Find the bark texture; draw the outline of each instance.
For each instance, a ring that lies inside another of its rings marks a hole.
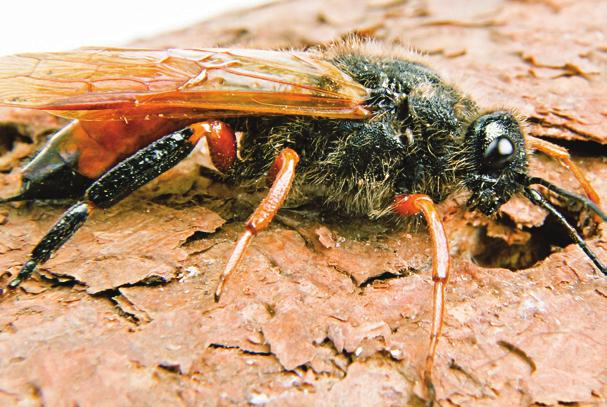
[[[258,235],[219,305],[214,303],[212,293],[244,220],[259,199],[200,177],[194,156],[113,209],[95,212],[83,229],[40,272],[60,285],[53,287],[37,278],[27,282],[18,292],[0,298],[0,405],[212,405],[337,406],[421,405],[419,378],[427,346],[431,306],[430,243],[425,233],[397,231],[363,220],[343,222],[314,209],[282,211],[269,230]],[[602,197],[607,201],[607,103],[607,2],[599,0],[574,1],[352,0],[293,0],[222,16],[181,31],[135,42],[136,46],[171,47],[227,47],[300,48],[324,43],[352,33],[411,46],[423,52],[434,65],[485,106],[509,106],[527,116],[530,134],[564,140]],[[544,213],[518,198],[503,207],[498,221],[462,209],[465,198],[456,195],[440,205],[450,240],[453,261],[444,334],[437,354],[435,380],[441,405],[553,405],[561,403],[601,404],[607,397],[607,284],[576,246],[563,246],[562,232],[550,226]],[[17,271],[31,249],[67,206],[38,203],[0,206],[0,284],[4,286]],[[18,166],[63,122],[41,113],[2,109],[0,117],[0,194],[14,191]],[[581,191],[570,173],[539,154],[532,159],[532,171],[570,190]],[[607,231],[586,222],[592,248],[607,263]]]

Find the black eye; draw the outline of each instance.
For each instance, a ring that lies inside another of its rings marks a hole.
[[[500,136],[493,139],[489,145],[485,150],[483,154],[483,163],[488,167],[499,169],[503,168],[515,157],[515,147],[512,141],[508,138],[504,136]]]

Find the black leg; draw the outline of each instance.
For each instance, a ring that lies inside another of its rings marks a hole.
[[[594,202],[587,197],[570,192],[551,183],[541,178],[537,177],[529,177],[527,182],[529,185],[533,184],[537,184],[541,185],[545,187],[551,191],[566,198],[582,203],[585,207],[591,210],[603,221],[607,222],[607,214]]]
[[[9,288],[16,288],[20,283],[31,275],[37,266],[47,261],[53,253],[59,249],[85,222],[91,209],[95,207],[104,208],[111,207],[140,187],[174,166],[187,156],[194,148],[201,136],[194,125],[170,134],[151,144],[118,164],[93,183],[86,191],[84,199],[67,210],[59,220],[34,248],[29,259],[24,265],[15,279],[9,283]]]
[[[28,261],[24,264],[16,278],[9,283],[9,288],[15,288],[24,280],[30,277],[37,265],[46,262],[54,252],[66,242],[84,223],[88,217],[90,206],[84,202],[79,202],[67,210],[59,220],[36,246],[33,250]]]
[[[588,246],[584,239],[577,231],[565,218],[558,210],[547,201],[541,193],[534,189],[527,187],[524,191],[525,196],[533,203],[547,210],[551,214],[553,215],[558,222],[566,231],[572,240],[579,246],[598,269],[602,273],[607,276],[607,267],[601,262],[597,256]]]

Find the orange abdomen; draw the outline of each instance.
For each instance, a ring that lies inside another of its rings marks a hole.
[[[71,135],[66,135],[64,142],[60,145],[61,155],[71,156],[76,155],[76,160],[73,168],[80,174],[88,178],[95,179],[118,162],[163,136],[181,128],[185,127],[185,123],[177,121],[170,121],[163,119],[152,119],[148,120],[118,121],[105,122],[101,121],[77,122],[72,126]]]
[[[79,174],[90,179],[96,179],[115,164],[125,158],[163,136],[186,126],[187,122],[183,121],[160,119],[151,119],[147,120],[117,121],[73,121],[54,135],[47,145],[34,159],[31,163],[24,168],[24,173],[40,176],[56,165],[57,156]]]

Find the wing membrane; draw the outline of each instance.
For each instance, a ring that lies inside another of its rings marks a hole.
[[[362,118],[370,114],[363,106],[369,91],[331,64],[313,54],[293,52],[215,49],[190,50],[174,49],[162,50],[89,48],[60,53],[24,54],[0,58],[0,105],[47,110],[62,116],[87,120],[111,120],[138,119],[153,116],[184,119],[209,116],[220,117],[256,114],[296,114],[346,118]]]

